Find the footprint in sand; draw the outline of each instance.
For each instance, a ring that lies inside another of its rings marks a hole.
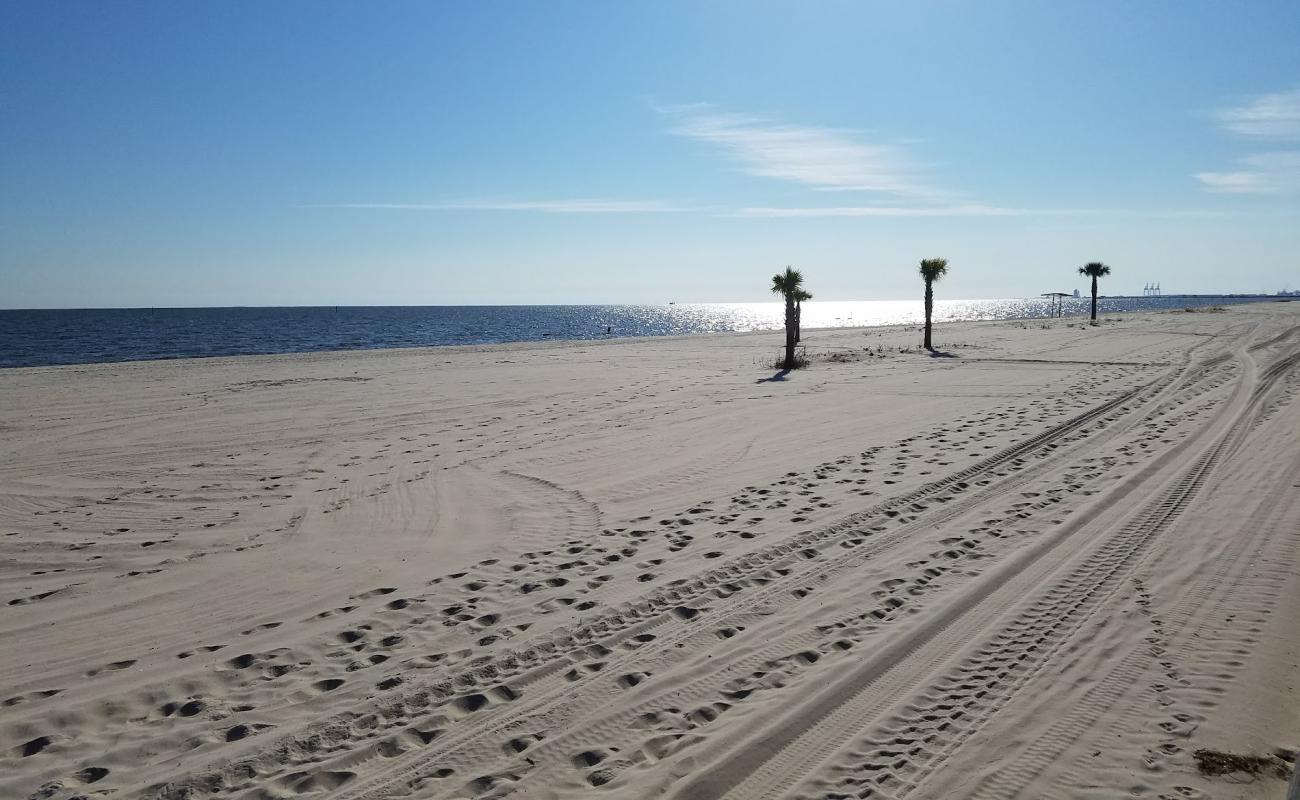
[[[132,666],[137,662],[134,658],[125,660],[114,662],[102,667],[91,669],[85,673],[85,677],[94,677],[99,674],[106,671],[115,671],[125,669]]]

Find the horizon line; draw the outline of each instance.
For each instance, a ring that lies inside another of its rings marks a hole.
[[[612,306],[663,307],[671,306],[780,304],[781,300],[733,301],[696,301],[572,303],[468,303],[434,304],[330,304],[258,305],[248,304],[199,306],[44,306],[0,307],[0,312],[37,311],[147,311],[256,309],[401,308],[503,308],[558,307],[566,308]],[[1283,298],[1296,297],[1276,292],[1249,292],[1169,293],[1152,296],[1128,294],[1099,294],[1097,299],[1164,298],[1199,297],[1203,298],[1232,297]],[[935,302],[977,302],[1042,299],[1040,293],[1023,296],[937,298]],[[843,299],[816,299],[809,302],[818,303],[909,302],[923,302],[921,298],[909,298]],[[1078,298],[1067,295],[1067,299],[1090,300],[1090,294],[1081,292]]]

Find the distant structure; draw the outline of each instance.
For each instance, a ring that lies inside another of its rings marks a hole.
[[[1144,296],[1162,296],[1161,288],[1159,283],[1149,283],[1143,288]]]

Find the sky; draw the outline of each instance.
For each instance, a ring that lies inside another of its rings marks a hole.
[[[1113,267],[1102,293],[1137,294],[1154,281],[1167,293],[1270,292],[1300,284],[1300,4],[1281,2],[794,2],[682,0],[590,2],[98,2],[7,0],[0,4],[0,308],[181,306],[734,302],[768,300],[771,275],[788,264],[801,269],[814,296],[829,300],[902,299],[920,295],[919,259],[945,256],[951,265],[940,298],[1002,298],[1087,288],[1076,267],[1098,259]]]

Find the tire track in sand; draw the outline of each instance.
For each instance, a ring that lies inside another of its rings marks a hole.
[[[889,741],[859,754],[874,786],[854,789],[896,787],[883,796],[903,794],[929,770],[924,767],[952,749],[1009,697],[1111,594],[1152,540],[1178,517],[1197,494],[1215,465],[1248,432],[1250,403],[1244,390],[1255,381],[1250,376],[1238,382],[1229,423],[1186,471],[1071,571],[1057,578],[1044,590],[1037,587],[1052,576],[1054,567],[1041,559],[1090,522],[1083,520],[1063,528],[995,572],[965,596],[949,604],[944,611],[886,649],[784,721],[764,741],[712,766],[708,773],[687,784],[677,795],[701,800],[722,797],[777,797],[796,784],[800,777],[830,757],[889,708],[899,693],[934,671],[1023,596],[1037,588],[1038,600],[1001,627],[972,657],[927,690],[908,693],[938,701],[917,703],[914,714],[901,716],[901,733],[886,737]],[[1134,491],[1194,444],[1217,433],[1223,426],[1210,423],[1199,437],[1182,443],[1117,491],[1125,495]]]

